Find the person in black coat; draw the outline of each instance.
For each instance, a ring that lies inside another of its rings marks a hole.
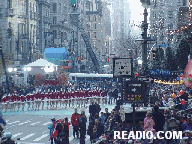
[[[95,137],[98,138],[103,134],[104,134],[104,126],[102,125],[100,120],[98,118],[96,121],[96,133]]]
[[[65,144],[69,144],[69,128],[70,122],[69,124],[68,119],[66,116],[65,120],[64,127],[63,131],[65,135],[64,138],[64,142]]]
[[[85,115],[85,111],[82,111],[81,115],[79,119],[79,123],[80,133],[80,144],[85,144],[85,140],[86,130],[86,125],[87,119]]]
[[[110,115],[109,111],[108,113],[108,108],[105,108],[105,114],[104,112],[105,118],[105,123]]]
[[[93,102],[90,106],[89,104],[89,112],[94,118],[96,113],[97,113],[97,109],[95,104]]]
[[[155,106],[152,114],[154,122],[155,122],[155,127],[154,127],[156,131],[163,131],[163,128],[165,123],[165,119],[164,115],[160,112],[159,111],[159,107],[157,106]]]
[[[101,110],[100,105],[96,103],[95,104],[96,110],[96,114],[99,114]]]

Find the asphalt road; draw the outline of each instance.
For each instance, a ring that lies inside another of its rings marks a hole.
[[[5,127],[5,132],[11,132],[12,134],[12,139],[22,144],[32,143],[35,144],[48,144],[50,143],[49,138],[49,131],[48,126],[50,122],[51,124],[51,118],[55,117],[56,119],[68,117],[70,121],[71,117],[71,116],[74,111],[74,109],[63,109],[59,110],[49,110],[29,111],[25,110],[23,113],[23,111],[13,112],[9,112],[3,113],[5,120],[6,118],[7,124]],[[79,143],[79,139],[74,139],[73,136],[73,128],[74,127],[70,126],[70,130],[69,137],[70,144],[77,144]],[[114,106],[115,105],[107,105],[101,107],[103,112],[106,107],[109,108],[110,112]],[[85,110],[88,119],[89,115],[88,110],[88,108],[83,109],[79,108],[78,111],[80,114],[81,110]],[[86,144],[90,144],[90,140],[88,135],[86,135]],[[20,138],[20,141],[17,140],[17,138]],[[88,122],[87,125],[88,127]]]

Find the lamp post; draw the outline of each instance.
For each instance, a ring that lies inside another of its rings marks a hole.
[[[147,41],[151,41],[147,38],[147,31],[148,27],[147,18],[148,15],[147,8],[150,4],[150,0],[140,0],[140,1],[144,7],[144,14],[143,12],[144,16],[144,20],[142,24],[143,31],[141,35],[142,35],[143,42],[142,45],[142,61],[143,65],[144,75],[147,75],[147,68],[148,70],[147,63]]]

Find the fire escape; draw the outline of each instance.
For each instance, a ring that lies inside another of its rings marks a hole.
[[[99,73],[101,69],[100,66],[101,65],[100,62],[101,60],[99,59],[101,58],[96,55],[97,51],[95,47],[92,44],[92,42],[87,31],[85,29],[86,26],[84,21],[83,20],[83,19],[78,18],[80,17],[80,13],[77,12],[75,8],[74,7],[74,11],[73,12],[68,15],[70,15],[71,23],[72,24],[78,27],[78,29],[81,33],[81,35],[85,43],[86,47],[86,49],[89,55],[94,66],[93,67],[94,71]],[[87,14],[100,14],[101,16],[102,12],[102,8],[101,3],[100,1],[97,1],[98,5],[98,10],[91,13],[90,11],[88,12],[85,13]]]

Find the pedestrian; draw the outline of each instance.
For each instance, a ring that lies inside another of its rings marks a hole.
[[[104,114],[106,118],[105,121],[105,123],[110,115],[109,111],[108,113],[108,108],[105,108],[105,114]]]
[[[86,125],[87,119],[85,115],[85,111],[82,111],[81,115],[79,119],[79,123],[80,135],[80,144],[85,144],[85,140],[86,130]]]
[[[154,120],[152,119],[152,115],[150,111],[148,111],[144,120],[144,130],[147,131],[153,131],[154,129],[153,128],[155,124]]]
[[[103,125],[104,125],[106,117],[105,116],[103,112],[101,112],[101,118],[100,116],[101,122]]]
[[[109,99],[108,104],[112,104],[112,102],[113,94],[111,88],[108,93]]]
[[[64,141],[65,144],[69,144],[69,130],[70,122],[68,122],[68,118],[66,116],[64,124],[64,130],[63,130],[65,134]]]
[[[50,131],[50,136],[51,144],[53,144],[53,141],[56,142],[56,137],[55,139],[52,135],[54,127],[53,129],[53,125],[55,125],[56,121],[56,120],[57,119],[53,118],[51,120],[52,123],[48,126],[48,128]]]
[[[155,123],[155,127],[154,127],[156,131],[163,131],[163,128],[165,123],[165,119],[164,115],[160,112],[159,113],[159,108],[160,107],[156,106],[154,108],[153,114],[152,112],[153,119]]]
[[[96,113],[97,113],[97,109],[95,104],[94,103],[93,101],[91,105],[89,105],[89,112],[94,118]]]
[[[72,113],[71,121],[73,128],[73,135],[75,139],[75,133],[78,139],[79,137],[79,120],[80,114],[77,113],[77,109],[75,109],[75,113],[73,115]]]

